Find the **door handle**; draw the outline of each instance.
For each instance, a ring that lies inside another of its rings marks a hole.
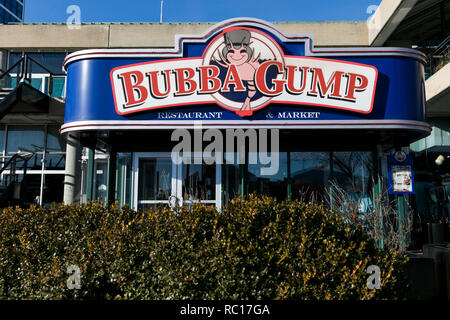
[[[176,196],[175,195],[171,195],[168,200],[169,205],[170,207],[174,207],[178,206],[179,202],[180,199]],[[173,202],[174,200],[174,204]]]

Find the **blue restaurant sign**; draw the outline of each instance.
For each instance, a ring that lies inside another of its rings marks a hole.
[[[314,48],[312,35],[285,34],[272,24],[257,19],[240,18],[225,21],[214,26],[201,35],[181,35],[176,37],[174,49],[104,49],[79,51],[68,56],[63,65],[68,74],[65,121],[61,131],[155,129],[181,127],[189,128],[199,121],[206,127],[226,128],[233,127],[258,127],[308,129],[322,128],[343,129],[402,129],[427,132],[431,129],[425,121],[424,65],[425,55],[413,49],[368,47],[360,48]]]

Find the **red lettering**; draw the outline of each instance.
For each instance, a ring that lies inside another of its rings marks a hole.
[[[313,83],[311,91],[307,94],[316,96],[320,94],[322,98],[326,96],[329,90],[333,87],[332,92],[328,97],[335,98],[342,98],[340,91],[342,76],[345,72],[338,71],[334,72],[330,80],[326,85],[322,69],[318,68],[313,68],[309,69],[313,72]]]
[[[152,96],[159,99],[167,97],[169,95],[171,87],[170,84],[170,76],[169,74],[171,70],[164,70],[160,72],[164,77],[164,79],[166,90],[165,92],[161,92],[159,88],[158,79],[158,71],[152,71],[147,73],[147,75],[150,79],[150,92]]]
[[[268,68],[273,65],[277,67],[279,73],[283,72],[283,66],[281,62],[271,61],[267,61],[260,65],[256,73],[255,82],[256,86],[261,93],[267,96],[275,96],[281,94],[283,90],[283,86],[286,80],[273,79],[272,82],[273,86],[269,89],[266,83],[266,75]]]
[[[368,78],[360,74],[348,73],[349,80],[348,81],[348,87],[347,94],[344,99],[350,99],[348,100],[356,101],[355,94],[355,92],[361,92],[367,89],[368,83]],[[356,86],[356,82],[359,78],[361,84],[357,85]]]
[[[144,75],[138,71],[132,71],[117,75],[119,76],[117,77],[122,80],[126,104],[125,102],[124,108],[129,107],[138,106],[144,103],[148,96],[148,92],[146,88],[141,85],[144,79]],[[136,92],[137,98],[135,95]]]
[[[198,68],[200,71],[200,80],[201,78],[200,87],[198,93],[213,93],[219,90],[221,86],[221,81],[216,77],[218,77],[220,73],[220,69],[216,66],[208,65],[210,66],[199,66]],[[210,83],[212,83],[212,87],[210,89],[209,86]]]
[[[245,88],[240,77],[235,65],[230,65],[223,85],[222,90],[224,92],[229,92],[230,90],[229,88],[230,84],[234,84],[234,92],[239,91],[245,91]]]
[[[197,84],[195,80],[193,80],[195,73],[194,69],[188,68],[179,68],[181,69],[177,69],[173,70],[176,76],[177,92],[176,90],[175,95],[189,95],[193,93],[197,90]],[[185,88],[187,84],[189,88]]]
[[[296,71],[298,67],[296,66],[286,66],[287,72],[287,79],[286,88],[289,93],[294,94],[300,94],[305,90],[306,86],[308,67],[304,67],[298,68],[301,72],[302,76],[301,83],[301,87],[300,89],[296,89],[294,85],[294,79],[295,71]]]

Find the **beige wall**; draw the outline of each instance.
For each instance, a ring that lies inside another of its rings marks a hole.
[[[449,63],[426,80],[425,86],[427,103],[427,115],[431,117],[444,116],[450,116],[450,63]]]
[[[163,47],[173,47],[175,34],[201,34],[213,25],[212,23],[165,23],[163,24],[116,24],[94,25],[83,25],[76,29],[70,29],[65,25],[35,25],[31,24],[25,25],[0,25],[0,48],[10,49],[41,50],[71,50],[94,48],[140,48]],[[367,22],[315,22],[313,23],[275,23],[279,28],[286,33],[312,34],[316,46],[368,46]]]

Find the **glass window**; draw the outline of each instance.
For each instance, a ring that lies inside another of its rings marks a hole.
[[[339,188],[341,188],[349,199],[359,202],[360,211],[365,212],[371,204],[370,196],[371,188],[372,162],[372,156],[371,152],[333,152],[333,179]]]
[[[139,160],[139,184],[138,188],[139,192],[139,200],[143,201],[154,200],[168,200],[171,195],[172,164],[171,158],[143,158]]]
[[[329,153],[323,152],[290,152],[291,165],[291,185],[292,199],[296,199],[304,201],[309,201],[313,200],[320,201],[324,200],[326,195],[326,188],[329,184],[329,180],[330,172],[329,168],[330,164],[329,157]]]
[[[49,125],[47,129],[47,146],[46,165],[46,169],[65,169],[65,153],[66,145],[65,141],[63,137],[59,132],[60,126]]]
[[[64,77],[53,77],[53,86],[51,96],[54,97],[59,98],[63,98],[64,96],[64,90],[66,78]],[[45,77],[45,86],[44,91],[47,95],[49,92],[49,81],[50,81],[49,77]]]
[[[62,65],[65,58],[67,54],[65,53],[52,53],[46,52],[40,53],[26,52],[27,55],[41,64],[53,73],[57,75],[64,75],[62,69]],[[11,52],[9,60],[9,66],[11,66],[23,57],[21,52]],[[30,66],[32,73],[40,73],[47,74],[48,72],[40,67],[33,63]]]
[[[287,199],[287,180],[288,176],[287,163],[287,152],[280,152],[278,153],[269,154],[272,162],[268,165],[262,164],[260,157],[260,154],[254,155],[253,153],[249,153],[249,157],[251,160],[252,155],[255,156],[253,161],[249,160],[247,180],[248,188],[247,192],[250,193],[254,192],[259,195],[263,195],[275,197],[280,201]],[[274,170],[267,170],[271,165]]]
[[[183,164],[182,173],[183,174],[182,181],[183,181],[182,186],[183,200],[215,200],[216,168],[215,164],[211,165],[203,164]]]
[[[19,151],[26,152],[31,152],[36,155],[32,156],[28,162],[28,168],[35,167],[40,168],[44,144],[44,126],[16,126],[12,125],[8,126],[7,149],[6,148],[7,155],[11,156]]]
[[[225,163],[223,166],[224,170],[223,171],[223,191],[225,204],[232,199],[235,198],[241,194],[240,190],[240,186],[242,174],[244,167],[244,165],[234,164],[229,164]]]

